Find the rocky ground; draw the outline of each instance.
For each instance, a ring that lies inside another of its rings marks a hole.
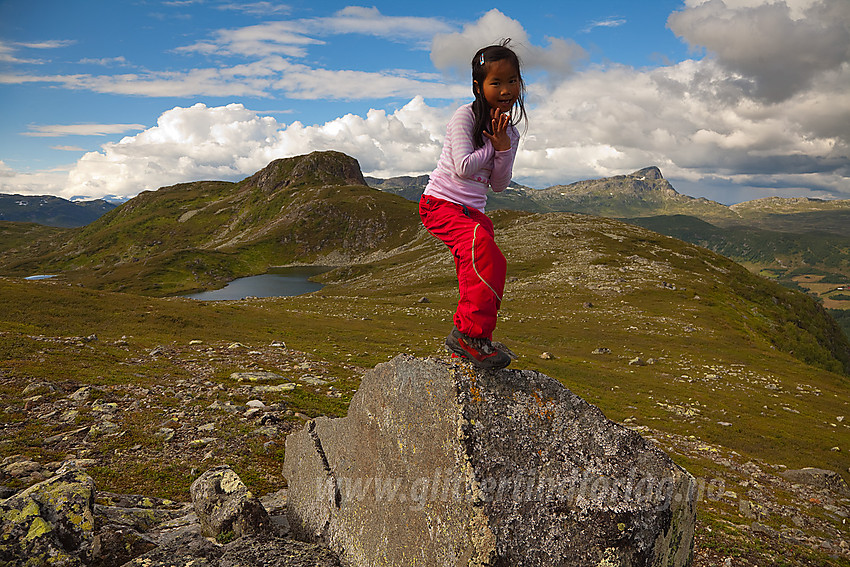
[[[95,337],[55,337],[29,336],[46,353],[53,349],[88,351],[104,349],[124,354],[120,362],[140,383],[88,385],[61,378],[26,383],[3,372],[0,385],[6,392],[18,390],[20,398],[6,397],[2,404],[4,457],[0,469],[2,497],[10,497],[22,489],[54,476],[67,460],[89,471],[106,490],[134,494],[144,493],[162,521],[173,521],[178,512],[187,511],[185,486],[166,478],[165,470],[190,483],[209,468],[230,463],[259,494],[276,494],[286,483],[281,473],[284,437],[316,415],[344,415],[345,405],[355,390],[361,368],[334,364],[277,342],[263,346],[234,343],[208,344],[188,339],[185,344],[138,350],[128,338],[107,345]],[[702,493],[694,565],[795,565],[850,564],[847,520],[850,515],[850,491],[840,476],[828,470],[792,471],[782,464],[747,459],[725,447],[650,427],[629,416],[624,423],[655,442],[698,477]],[[663,409],[686,419],[699,419],[699,402],[688,405],[666,405]],[[39,451],[8,453],[9,446],[21,447],[30,430],[40,432]],[[121,496],[102,492],[101,502],[121,500]],[[791,526],[777,525],[777,518],[791,519]],[[150,374],[162,372],[168,377],[153,380]]]

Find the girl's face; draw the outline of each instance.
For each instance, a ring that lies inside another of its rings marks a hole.
[[[480,88],[485,99],[491,107],[506,113],[512,109],[520,93],[520,77],[517,69],[508,59],[504,59],[488,63],[488,72]]]

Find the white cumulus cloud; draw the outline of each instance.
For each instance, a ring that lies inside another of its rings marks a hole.
[[[306,126],[297,121],[285,126],[272,117],[261,116],[238,103],[216,108],[198,104],[188,108],[177,107],[162,114],[154,127],[116,142],[103,145],[100,151],[86,153],[71,170],[62,194],[95,197],[106,195],[132,196],[140,192],[180,182],[204,179],[222,179],[235,180],[252,174],[275,159],[330,149],[341,151],[358,159],[365,174],[388,176],[404,173],[419,174],[432,170],[440,153],[445,125],[453,109],[429,107],[421,97],[417,97],[392,114],[382,110],[370,110],[365,117],[349,114],[320,125]]]
[[[668,20],[669,27],[693,46],[706,48],[729,71],[739,74],[741,81],[750,83],[753,94],[770,102],[782,101],[811,86],[813,80],[819,73],[846,68],[850,60],[850,3],[846,0],[822,0],[807,2],[792,2],[781,0],[771,2],[708,0],[672,14]]]
[[[549,44],[546,48],[532,44],[522,24],[496,9],[492,9],[474,22],[465,24],[460,32],[437,33],[432,39],[431,60],[438,69],[455,71],[469,75],[472,56],[482,47],[499,43],[503,39],[511,38],[510,47],[514,49],[525,67],[544,70],[553,73],[566,74],[572,70],[576,62],[585,56],[585,51],[572,40],[560,38],[546,38]]]

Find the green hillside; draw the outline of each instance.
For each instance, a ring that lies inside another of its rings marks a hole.
[[[498,240],[508,258],[509,276],[497,336],[521,356],[514,367],[539,370],[557,379],[615,419],[651,438],[707,487],[699,504],[696,567],[715,566],[731,555],[747,565],[849,565],[810,540],[836,542],[850,535],[840,516],[808,501],[817,493],[818,502],[843,510],[840,499],[784,482],[779,470],[812,466],[846,473],[846,448],[850,446],[850,429],[843,419],[850,404],[850,346],[811,298],[755,275],[727,259],[702,248],[620,221],[567,213],[534,214],[504,211],[493,213]],[[99,489],[183,498],[192,480],[210,466],[227,462],[260,494],[282,487],[283,438],[309,417],[343,415],[363,370],[402,352],[423,356],[445,356],[442,340],[450,328],[457,293],[451,254],[431,236],[421,231],[407,245],[379,260],[327,272],[323,291],[296,297],[209,303],[79,288],[60,279],[36,282],[0,277],[0,392],[7,423],[0,456],[22,454],[44,464],[72,453],[89,458]],[[268,370],[282,377],[271,384],[295,383],[295,390],[264,391],[232,379],[232,372]],[[281,419],[273,428],[239,417],[246,401],[259,398]],[[94,438],[71,434],[103,420],[110,403],[118,410],[107,416],[122,432]],[[73,422],[64,422],[70,394],[85,385],[94,386],[93,402],[78,404]],[[756,534],[749,527],[754,521],[777,534],[795,534],[795,540]],[[213,442],[202,430],[214,424]]]
[[[264,272],[270,266],[299,262],[335,264],[347,263],[367,255],[390,250],[408,241],[419,227],[412,203],[366,187],[356,160],[335,152],[321,152],[273,162],[267,168],[238,183],[204,181],[177,185],[142,193],[85,227],[63,233],[63,240],[34,257],[28,254],[5,254],[0,261],[0,273],[25,276],[34,273],[62,273],[65,279],[99,289],[121,290],[161,296],[217,287],[236,277]]]

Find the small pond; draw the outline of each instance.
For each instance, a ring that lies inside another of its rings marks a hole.
[[[295,296],[320,290],[324,285],[308,279],[333,268],[320,266],[294,266],[296,267],[274,268],[265,274],[235,279],[221,289],[202,292],[184,296],[192,299],[208,301],[239,300],[249,297],[274,297]]]

